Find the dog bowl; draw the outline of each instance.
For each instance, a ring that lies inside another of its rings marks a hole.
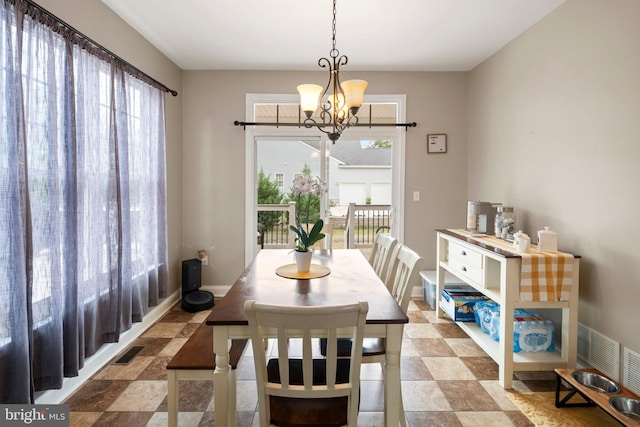
[[[573,379],[584,386],[602,393],[613,394],[621,392],[619,386],[614,382],[598,374],[586,371],[574,371],[572,374]]]
[[[625,416],[638,422],[640,422],[640,400],[624,396],[613,396],[609,398],[609,403],[612,408],[621,414]]]

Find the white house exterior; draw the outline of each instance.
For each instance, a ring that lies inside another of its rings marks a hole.
[[[373,204],[391,204],[391,148],[369,148],[367,142],[341,139],[330,147],[329,172],[329,198],[332,205],[346,206],[350,203],[364,204],[368,201]],[[284,140],[282,141],[259,141],[257,151],[258,171],[262,170],[271,180],[281,183],[280,189],[284,193],[288,193],[294,177],[301,173],[306,164],[311,170],[311,176],[320,176],[320,160],[319,141]]]

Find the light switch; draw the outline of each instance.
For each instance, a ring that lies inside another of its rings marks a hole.
[[[413,194],[413,201],[420,201],[420,192],[418,191],[414,191]]]

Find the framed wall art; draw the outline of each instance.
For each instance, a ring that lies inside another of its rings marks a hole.
[[[427,134],[427,153],[447,153],[447,134]]]

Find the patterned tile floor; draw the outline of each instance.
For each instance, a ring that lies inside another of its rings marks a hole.
[[[408,422],[411,427],[436,426],[456,427],[473,426],[534,426],[512,402],[498,383],[498,367],[454,322],[436,318],[434,310],[421,299],[413,299],[409,308],[410,323],[405,327],[401,367],[403,398]],[[71,426],[167,426],[167,379],[165,366],[210,312],[186,313],[177,305],[131,345],[144,345],[143,350],[127,365],[107,364],[65,402],[70,405]],[[213,385],[209,380],[180,381],[179,426],[213,426]],[[377,364],[363,365],[359,426],[383,426],[383,388],[381,367]],[[257,405],[251,349],[247,348],[237,370],[238,390],[238,427],[253,427],[258,425],[255,413]],[[515,374],[514,389],[518,391],[553,391],[556,384],[553,372],[524,372]]]

